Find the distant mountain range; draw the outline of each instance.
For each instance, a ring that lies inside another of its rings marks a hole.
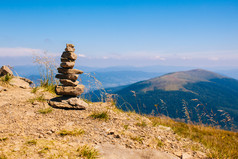
[[[217,125],[218,124],[224,127],[231,127],[233,123],[229,120],[233,120],[236,126],[238,122],[238,80],[226,77],[219,74],[204,70],[198,69],[194,70],[170,73],[162,76],[139,82],[127,86],[110,88],[106,90],[110,93],[117,94],[117,102],[118,106],[125,110],[134,110],[139,113],[158,115],[164,114],[174,118],[178,118],[191,121]],[[97,100],[94,96],[90,96],[93,101]],[[92,94],[98,95],[100,91],[96,91]]]

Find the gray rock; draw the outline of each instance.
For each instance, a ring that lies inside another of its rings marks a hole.
[[[71,109],[76,109],[80,110],[84,109],[83,110],[87,108],[88,106],[88,104],[81,99],[76,97],[72,98],[73,97],[68,97],[62,96],[64,97],[58,97],[54,98],[49,101],[49,105],[51,105],[51,106],[56,108]]]
[[[1,67],[0,72],[0,76],[3,76],[8,74],[12,76],[13,76],[13,73],[9,67],[4,65],[4,66]]]
[[[73,68],[75,64],[75,62],[62,62],[60,65],[61,67],[66,68]]]
[[[84,91],[84,85],[79,85],[75,86],[57,86],[56,89],[56,94],[59,95],[73,96],[77,96],[81,95]]]
[[[75,53],[71,52],[63,52],[63,53],[61,57],[65,59],[65,58],[73,60],[76,60],[77,59],[77,55]]]
[[[78,75],[74,74],[58,74],[54,77],[61,79],[67,79],[71,80],[75,82],[78,78]]]
[[[60,79],[60,83],[66,86],[77,86],[79,83],[79,81],[76,81],[74,82],[70,80],[66,79]]]
[[[76,69],[69,69],[61,68],[57,68],[57,69],[59,73],[68,74],[82,74],[83,72],[83,71]]]

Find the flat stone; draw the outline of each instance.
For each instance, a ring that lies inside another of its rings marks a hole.
[[[61,58],[61,62],[75,62],[75,60],[67,58]]]
[[[57,69],[59,73],[68,74],[82,74],[83,72],[83,71],[76,69],[69,69],[61,68],[57,68]]]
[[[61,79],[68,79],[73,81],[74,82],[77,80],[79,75],[75,74],[58,74],[54,77]]]
[[[77,59],[77,55],[73,52],[63,52],[62,56],[60,57],[69,59],[73,60],[76,60]]]
[[[76,81],[74,82],[70,80],[66,79],[60,79],[60,83],[66,86],[77,86],[79,83],[79,81]]]
[[[49,105],[56,108],[70,109],[85,110],[88,106],[88,104],[81,99],[76,97],[70,97],[64,96],[62,97],[58,97],[54,98],[49,101]]]
[[[77,96],[81,95],[84,91],[84,85],[70,86],[60,86],[62,85],[56,87],[56,94],[59,95],[73,96]]]
[[[9,74],[11,76],[13,76],[13,73],[9,67],[4,65],[4,66],[1,67],[0,72],[0,76],[3,76]]]
[[[75,64],[75,62],[64,62],[60,64],[61,67],[66,68],[73,68]]]
[[[76,50],[73,48],[65,48],[65,52],[66,51],[74,52]]]
[[[72,44],[66,44],[66,48],[74,48],[74,45]]]

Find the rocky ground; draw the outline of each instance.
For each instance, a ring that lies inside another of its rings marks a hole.
[[[7,84],[0,83],[0,158],[81,158],[78,148],[84,145],[95,148],[99,153],[99,158],[114,159],[147,158],[145,159],[162,158],[206,158],[205,154],[207,151],[203,146],[188,139],[182,138],[174,133],[169,127],[165,127],[160,125],[156,126],[146,117],[130,112],[123,112],[119,110],[111,103],[89,103],[87,110],[71,110],[57,109],[51,108],[46,101],[56,96],[41,89],[36,90],[28,87],[14,86]],[[108,118],[94,118],[90,115],[103,112],[108,115]]]

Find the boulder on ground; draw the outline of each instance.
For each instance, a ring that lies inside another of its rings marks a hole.
[[[29,83],[19,77],[20,78],[17,77],[15,77],[11,79],[9,83],[10,85],[19,87],[25,89],[31,88]]]
[[[13,73],[9,67],[4,65],[4,66],[1,67],[0,72],[0,76],[3,76],[9,74],[11,76],[13,76]]]

